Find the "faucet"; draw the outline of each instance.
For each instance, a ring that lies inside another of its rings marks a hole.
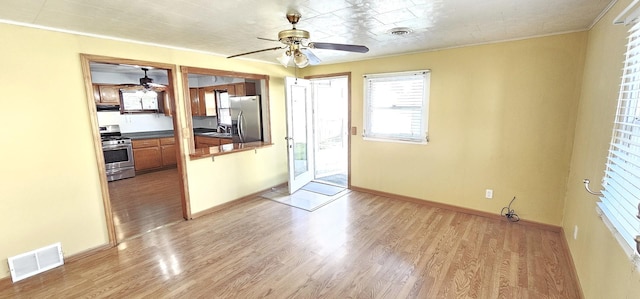
[[[229,133],[227,132],[228,128],[226,126],[222,125],[218,125],[217,129],[219,133]]]

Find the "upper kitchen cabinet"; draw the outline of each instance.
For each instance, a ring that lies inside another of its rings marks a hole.
[[[256,88],[255,83],[251,82],[242,82],[240,83],[226,84],[222,85],[218,85],[214,86],[216,90],[226,90],[230,96],[247,96],[256,95]]]
[[[216,106],[215,91],[216,89],[213,85],[208,87],[194,88],[189,88],[190,101],[191,111],[192,116],[216,116]]]
[[[189,88],[189,94],[191,110],[191,114],[194,116],[200,116],[200,106],[199,93],[198,88]]]
[[[160,106],[159,108],[160,112],[169,117],[173,116],[174,107],[172,106],[173,101],[169,92],[165,90],[165,91],[160,92],[158,96]]]
[[[122,85],[105,85],[93,84],[94,98],[97,105],[120,105],[120,96],[119,92],[120,88],[127,87]]]
[[[216,90],[225,91],[230,95],[235,95],[235,85],[233,84],[227,84],[225,85],[216,85],[215,88]]]
[[[200,87],[190,87],[189,91],[191,111],[191,116],[200,116],[204,117],[211,116],[217,116],[217,106],[216,91],[226,91],[231,96],[241,96],[256,95],[256,90],[255,83],[251,82],[243,82],[239,83],[225,84]]]
[[[245,82],[243,83],[237,83],[233,84],[234,88],[234,93],[230,92],[230,95],[237,96],[249,96],[256,95],[256,92],[255,83],[251,82]]]
[[[201,116],[216,116],[216,110],[215,87],[211,86],[212,87],[207,87],[199,88],[200,108]]]

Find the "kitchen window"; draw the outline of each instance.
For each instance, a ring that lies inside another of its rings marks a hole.
[[[637,216],[639,212],[640,194],[640,22],[634,25],[629,32],[627,50],[624,65],[612,135],[604,176],[602,182],[603,187],[601,200],[598,204],[598,209],[606,225],[612,232],[625,251],[638,263],[640,258],[637,251],[636,236],[640,234],[640,221]]]
[[[430,70],[413,71],[394,73],[369,74],[364,76],[364,119],[365,123],[363,135],[365,140],[372,140],[426,144],[428,140],[428,114],[430,83]]]

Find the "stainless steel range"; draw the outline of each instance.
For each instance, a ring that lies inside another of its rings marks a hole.
[[[111,181],[133,177],[135,176],[134,164],[131,139],[122,136],[120,130],[119,125],[100,126],[100,132],[105,163],[107,180]]]

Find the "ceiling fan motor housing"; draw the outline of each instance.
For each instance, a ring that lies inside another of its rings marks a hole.
[[[289,45],[295,43],[300,43],[305,40],[309,40],[310,36],[309,32],[305,30],[293,29],[289,29],[291,30],[286,30],[280,31],[278,35],[279,41],[283,43],[284,44]]]
[[[142,68],[140,69],[144,71],[144,77],[139,79],[140,83],[140,85],[144,86],[145,88],[148,87],[149,84],[153,83],[153,79],[148,77],[147,74],[148,68]]]
[[[151,83],[153,83],[153,79],[145,76],[145,77],[139,79],[140,83],[140,85],[146,86],[150,84]]]

